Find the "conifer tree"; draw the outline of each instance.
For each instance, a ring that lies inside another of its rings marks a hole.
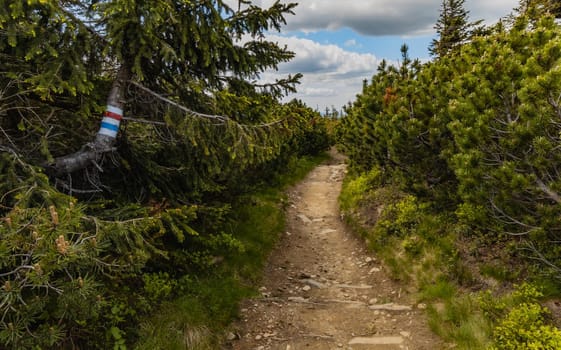
[[[550,14],[557,18],[561,18],[561,1],[557,0],[520,0],[519,5],[516,9],[519,13],[524,14],[530,15],[534,17],[538,17],[549,13]]]
[[[96,138],[77,153],[57,159],[51,163],[56,173],[70,173],[97,161],[102,153],[112,150],[121,120],[131,106],[125,104],[127,90],[131,81],[153,97],[187,106],[192,110],[212,115],[217,112],[208,106],[212,104],[208,97],[217,91],[227,89],[234,94],[244,91],[265,92],[274,97],[294,88],[299,76],[289,77],[272,84],[258,86],[251,82],[262,72],[292,58],[293,53],[264,38],[266,30],[278,30],[285,21],[284,16],[291,13],[296,4],[282,4],[278,1],[268,8],[262,8],[244,0],[240,0],[236,10],[221,0],[187,1],[170,0],[154,1],[119,0],[115,1],[9,0],[0,10],[0,26],[4,31],[0,45],[0,52],[3,56],[1,70],[21,79],[18,89],[29,91],[27,108],[38,103],[67,108],[89,119],[106,104],[103,121]],[[19,116],[12,114],[16,125]],[[106,85],[103,97],[102,85]]]
[[[429,51],[433,56],[440,57],[446,56],[468,40],[472,34],[473,30],[479,25],[481,21],[473,22],[469,22],[469,13],[464,6],[465,0],[443,0],[441,6],[440,15],[435,27],[439,39],[433,39],[429,48]]]

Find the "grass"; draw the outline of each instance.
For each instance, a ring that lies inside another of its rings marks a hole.
[[[480,273],[485,276],[491,277],[498,281],[505,282],[512,282],[517,280],[519,276],[519,273],[511,268],[501,265],[500,262],[496,262],[492,263],[486,263],[480,266]]]
[[[490,337],[492,330],[492,325],[483,315],[480,310],[476,301],[473,295],[460,293],[453,285],[440,284],[437,288],[424,292],[428,293],[432,292],[435,299],[430,299],[431,304],[427,311],[429,325],[432,331],[446,341],[454,344],[456,349],[475,350],[487,348],[490,342]]]
[[[210,350],[219,348],[223,333],[229,324],[238,314],[238,303],[245,298],[256,295],[263,268],[267,258],[285,227],[284,205],[286,201],[284,192],[288,186],[292,185],[303,179],[309,171],[330,157],[325,154],[320,156],[295,159],[287,164],[286,171],[273,181],[275,187],[261,188],[257,192],[244,196],[234,208],[234,223],[226,229],[244,244],[244,253],[225,257],[225,261],[207,274],[190,279],[183,295],[163,305],[159,311],[154,313],[143,322],[140,332],[140,338],[134,348],[141,350],[172,349]]]

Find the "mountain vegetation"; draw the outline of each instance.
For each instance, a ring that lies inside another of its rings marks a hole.
[[[462,349],[559,349],[561,343],[560,318],[546,302],[561,295],[561,154],[561,26],[558,0],[523,0],[516,13],[489,28],[470,21],[463,0],[443,0],[430,62],[412,60],[404,44],[398,66],[382,62],[370,81],[365,81],[357,100],[341,111],[327,109],[323,117],[300,101],[280,102],[285,93],[295,90],[301,74],[258,84],[259,74],[293,58],[293,52],[266,39],[266,32],[280,30],[296,5],[276,1],[267,9],[239,0],[235,8],[220,0],[6,0],[0,10],[0,349],[129,349],[218,348],[221,330],[234,318],[238,301],[252,294],[262,263],[283,228],[282,206],[286,203],[281,190],[316,164],[335,136],[349,159],[349,174],[340,200],[345,217],[383,258],[395,278],[419,287],[419,302],[427,304],[432,331]]]
[[[435,60],[423,64],[409,60],[406,47],[402,48],[402,59],[398,67],[383,63],[352,105],[348,107],[339,132],[340,141],[349,157],[352,177],[348,179],[341,200],[347,217],[385,259],[397,278],[416,284],[420,289],[422,298],[441,306],[429,310],[434,331],[464,349],[554,349],[559,347],[561,332],[546,322],[552,315],[538,303],[546,296],[559,296],[561,265],[559,240],[561,225],[560,135],[561,53],[561,29],[555,20],[554,2],[524,1],[516,14],[468,36],[471,26],[461,2],[444,1],[442,14],[437,25],[440,36],[432,45]],[[504,291],[518,286],[519,308]],[[457,5],[458,28],[448,22],[453,4]],[[463,35],[448,36],[450,25]],[[469,293],[486,289],[490,294]]]
[[[206,323],[220,328],[232,317],[232,305],[250,291],[245,285],[253,275],[247,271],[261,261],[275,238],[268,230],[247,229],[257,208],[276,220],[269,230],[281,225],[279,197],[255,196],[256,191],[285,184],[283,173],[299,168],[298,159],[318,154],[329,145],[326,120],[298,100],[282,105],[279,98],[296,87],[300,75],[264,84],[254,83],[258,74],[292,58],[293,53],[264,38],[265,31],[279,30],[296,4],[275,3],[266,9],[242,0],[233,9],[220,0],[177,1],[6,0],[0,10],[0,347],[12,349],[123,349],[139,342],[149,343],[156,331],[150,319],[165,305],[172,310],[173,300],[185,298],[190,306],[205,305],[208,315],[186,310],[182,323],[168,325],[161,339],[180,339],[206,317]],[[228,310],[222,299],[232,302]],[[223,288],[208,288],[210,282]]]

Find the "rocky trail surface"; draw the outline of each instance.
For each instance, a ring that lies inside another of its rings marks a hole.
[[[262,296],[242,303],[240,320],[234,325],[223,348],[236,350],[367,349],[442,349],[442,343],[430,331],[425,319],[424,305],[415,303],[413,297],[404,288],[390,279],[377,258],[367,251],[362,241],[349,232],[341,220],[337,200],[346,168],[341,156],[334,154],[331,161],[316,168],[299,184],[289,192],[290,206],[287,213],[287,230],[270,258],[260,290]]]

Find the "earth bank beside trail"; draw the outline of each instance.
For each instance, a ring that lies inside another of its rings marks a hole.
[[[317,167],[299,184],[289,191],[289,207],[287,211],[287,229],[269,260],[260,289],[261,296],[244,302],[241,306],[240,319],[233,327],[223,348],[236,350],[253,349],[272,350],[325,349],[441,349],[445,345],[428,329],[423,304],[417,304],[406,288],[392,281],[377,258],[367,251],[363,242],[350,232],[341,220],[338,203],[338,198],[346,169],[343,158],[338,154],[332,152],[332,160]]]

